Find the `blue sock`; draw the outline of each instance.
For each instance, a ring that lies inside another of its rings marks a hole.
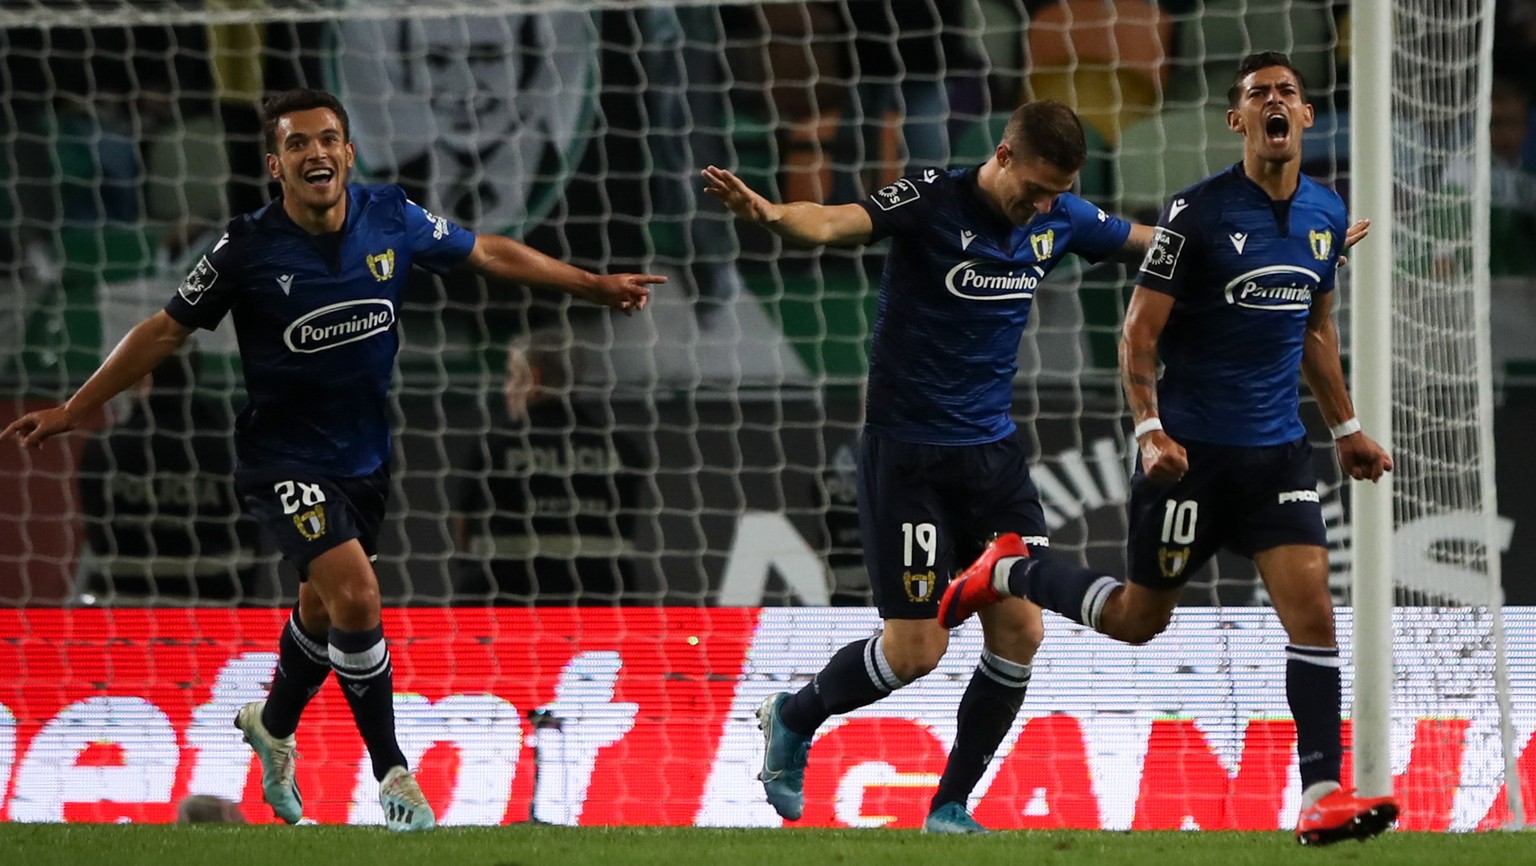
[[[1027,558],[1005,558],[998,561],[999,571],[1006,571],[1006,588],[1009,595],[1025,598],[1044,608],[1058,613],[1076,622],[1098,630],[1099,616],[1105,602],[1122,582],[1112,576],[1071,563],[1062,558],[1039,556]]]
[[[322,635],[310,635],[304,629],[296,606],[280,635],[278,661],[269,694],[261,718],[262,724],[272,736],[282,739],[292,735],[296,729],[302,712],[309,701],[320,689],[331,670],[326,637]]]
[[[989,764],[998,746],[1011,727],[1023,703],[1031,675],[1031,665],[1010,661],[985,650],[958,707],[956,739],[930,808],[930,813],[948,802],[955,802],[966,808],[969,797]]]
[[[381,624],[365,631],[351,632],[332,627],[329,634],[329,652],[331,661],[350,707],[358,730],[368,750],[376,779],[382,781],[389,768],[407,765],[396,739],[393,700],[392,667]]]
[[[1296,725],[1300,775],[1303,790],[1318,782],[1340,781],[1342,756],[1341,737],[1341,660],[1338,648],[1307,647],[1291,645],[1286,648],[1286,688],[1288,703]]]
[[[809,738],[832,715],[843,714],[878,701],[896,689],[906,685],[892,671],[881,646],[881,635],[859,640],[842,647],[811,682],[780,705],[779,718],[792,732]]]

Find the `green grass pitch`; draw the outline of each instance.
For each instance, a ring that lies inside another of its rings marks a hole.
[[[381,828],[319,826],[33,825],[0,824],[0,862],[31,866],[102,864],[109,866],[165,866],[187,864],[214,866],[388,866],[569,866],[627,864],[734,866],[745,863],[777,866],[930,864],[976,866],[1265,866],[1272,864],[1383,864],[1413,866],[1536,864],[1536,838],[1520,833],[1450,834],[1391,833],[1366,843],[1349,842],[1319,849],[1305,849],[1285,833],[1068,831],[999,833],[983,837],[944,837],[889,830],[749,830],[678,828],[576,828],[521,825],[493,828],[444,828],[416,835],[391,834]]]

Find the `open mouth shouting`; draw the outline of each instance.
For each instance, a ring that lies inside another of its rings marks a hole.
[[[1288,114],[1282,110],[1275,110],[1266,114],[1264,118],[1264,137],[1266,142],[1275,147],[1283,147],[1289,143],[1291,132],[1291,120]]]

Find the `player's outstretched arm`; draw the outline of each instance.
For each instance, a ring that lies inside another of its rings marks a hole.
[[[646,306],[651,293],[650,286],[668,281],[663,275],[625,273],[606,275],[595,274],[548,256],[521,242],[499,235],[477,235],[475,246],[463,265],[488,279],[560,290],[578,298],[603,306],[614,308],[629,314]]]
[[[1393,470],[1393,462],[1386,450],[1365,434],[1360,428],[1344,378],[1339,352],[1338,332],[1331,314],[1334,292],[1315,296],[1308,322],[1302,357],[1302,372],[1322,412],[1325,421],[1335,433],[1338,459],[1345,474],[1352,479],[1378,481],[1384,473]]]
[[[0,433],[0,441],[15,436],[21,446],[35,448],[51,437],[75,429],[81,419],[100,407],[117,394],[143,379],[163,360],[183,345],[191,331],[162,310],[139,324],[129,332],[97,370],[68,401],[58,406],[30,413],[14,421]]]
[[[854,245],[868,243],[873,233],[873,223],[867,211],[859,204],[823,205],[813,202],[773,203],[754,191],[730,171],[711,165],[702,170],[706,192],[721,200],[738,218],[761,225],[781,237],[805,245]]]
[[[1173,296],[1137,285],[1131,299],[1119,348],[1122,381],[1138,434],[1136,438],[1144,470],[1152,480],[1171,484],[1180,479],[1188,469],[1187,451],[1162,430],[1158,414],[1156,380],[1157,342],[1166,325],[1174,300]]]

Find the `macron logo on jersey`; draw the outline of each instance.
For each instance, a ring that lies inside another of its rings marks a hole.
[[[972,231],[962,229],[960,232],[960,240],[963,251],[966,250],[976,237],[976,233]]]
[[[1243,253],[1247,238],[1246,233],[1237,232],[1228,236],[1237,253],[1240,255]]]
[[[284,333],[284,342],[291,351],[298,353],[315,353],[366,339],[389,330],[395,324],[395,308],[389,299],[360,299],[330,305],[316,309],[290,324]]]
[[[1182,199],[1175,199],[1170,205],[1168,218],[1171,223],[1188,205],[1186,200]]]

